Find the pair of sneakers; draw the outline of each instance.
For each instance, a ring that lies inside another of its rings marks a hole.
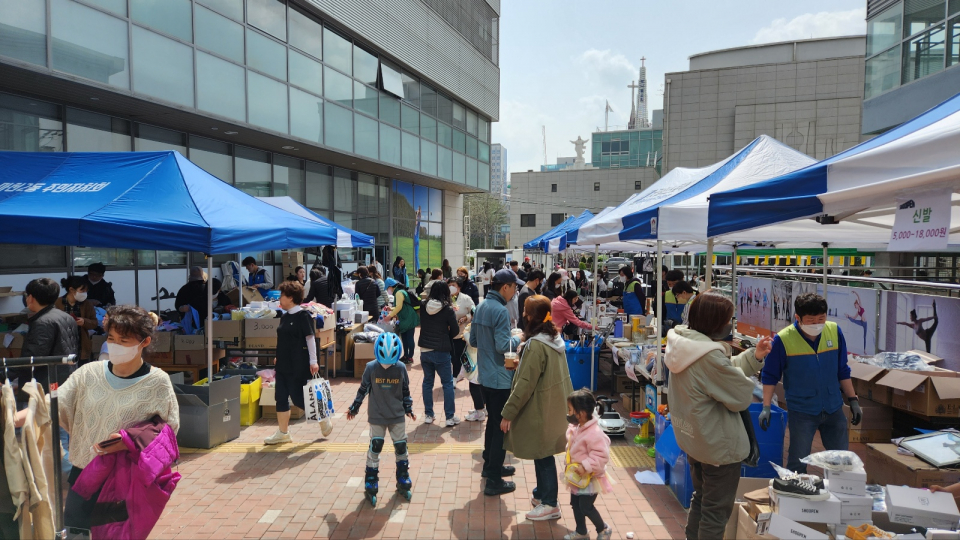
[[[461,423],[461,419],[455,415],[445,421],[445,427],[452,427],[457,425]],[[433,416],[426,415],[424,419],[424,423],[429,424],[433,424],[435,421],[435,417]]]
[[[580,534],[574,531],[562,537],[565,540],[590,540],[589,534]],[[604,530],[597,534],[597,540],[610,540],[612,536],[612,530],[610,526],[605,524],[604,526]]]
[[[465,420],[470,422],[481,421],[485,420],[487,418],[487,414],[485,409],[478,410],[471,410],[466,417]]]

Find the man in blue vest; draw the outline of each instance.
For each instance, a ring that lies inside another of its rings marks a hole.
[[[248,256],[241,262],[249,273],[246,286],[256,288],[261,295],[265,297],[265,292],[271,289],[273,284],[267,269],[258,267],[256,261],[253,257]]]
[[[825,450],[848,450],[847,419],[843,410],[843,398],[847,397],[852,413],[852,425],[858,425],[862,418],[862,412],[850,378],[845,340],[842,332],[836,323],[827,321],[827,301],[813,292],[798,296],[795,302],[795,323],[781,330],[774,338],[771,351],[765,359],[761,374],[763,389],[763,409],[759,418],[760,427],[765,430],[769,427],[771,412],[770,406],[776,385],[783,378],[786,401],[789,408],[788,423],[790,435],[787,468],[799,473],[806,473],[806,467],[800,460],[810,454],[813,438],[818,430]]]

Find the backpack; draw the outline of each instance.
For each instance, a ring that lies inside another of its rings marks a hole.
[[[409,292],[406,290],[402,290],[403,300],[402,306],[397,318],[396,333],[401,334],[417,327],[420,323],[419,315],[411,303]]]

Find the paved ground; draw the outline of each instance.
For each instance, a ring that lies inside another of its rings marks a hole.
[[[340,417],[330,438],[322,440],[318,425],[297,420],[291,429],[295,444],[282,447],[263,447],[261,440],[276,429],[276,420],[261,419],[257,424],[243,429],[240,439],[209,452],[183,453],[178,470],[184,476],[150,538],[161,539],[205,539],[388,538],[415,539],[561,538],[575,527],[568,496],[562,485],[560,495],[563,517],[559,521],[534,523],[524,520],[535,479],[533,463],[508,457],[508,462],[517,467],[517,492],[500,497],[484,497],[480,475],[483,423],[463,423],[453,428],[422,424],[421,371],[418,361],[409,372],[419,421],[406,424],[411,451],[412,502],[392,493],[394,474],[392,447],[388,442],[381,460],[380,504],[374,510],[363,498],[363,475],[368,437],[365,406],[353,422]],[[636,471],[653,466],[651,460],[631,444],[616,440],[609,472],[616,482],[613,493],[600,496],[597,507],[614,532],[614,538],[625,538],[628,530],[638,538],[682,538],[687,514],[665,486],[640,486],[633,477]],[[333,380],[336,403],[342,412],[353,399],[360,381],[340,378]],[[457,414],[463,418],[472,407],[465,380],[456,387]],[[442,410],[440,388],[435,389],[436,410]]]

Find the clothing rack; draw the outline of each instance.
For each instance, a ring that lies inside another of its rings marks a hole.
[[[59,431],[60,427],[58,405],[58,367],[64,365],[71,365],[75,363],[76,355],[71,354],[67,356],[50,356],[1,358],[5,376],[8,368],[47,366],[47,380],[49,391],[52,439],[51,444],[55,440],[59,445]],[[63,523],[62,465],[60,451],[52,451],[54,474],[54,495],[56,504],[54,510],[55,528],[58,532],[58,538],[63,538],[65,534]]]

